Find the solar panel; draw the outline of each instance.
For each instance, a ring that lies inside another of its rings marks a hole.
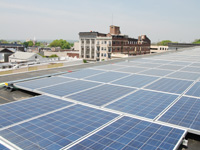
[[[8,150],[10,149],[4,146],[5,145],[0,144],[0,149],[3,150]]]
[[[109,85],[106,84],[83,92],[81,92],[77,94],[72,95],[68,97],[66,98],[68,98],[79,101],[95,105],[100,106],[112,101],[129,93],[134,91],[136,89],[130,88],[128,88],[119,86]]]
[[[172,70],[178,70],[184,67],[185,66],[181,66],[169,65],[161,65],[163,66],[159,66],[158,68]]]
[[[151,75],[160,76],[164,76],[168,74],[174,72],[172,71],[167,70],[153,69],[148,69],[150,70],[146,70],[142,72],[139,73],[142,74]]]
[[[162,64],[150,63],[142,63],[144,64],[140,64],[137,66],[142,67],[152,68],[160,66]]]
[[[130,75],[126,73],[112,72],[107,72],[102,74],[96,75],[85,79],[89,80],[101,82],[110,82],[121,78]]]
[[[170,77],[180,79],[197,80],[196,79],[200,78],[200,74],[196,73],[184,72],[179,71],[174,73],[173,73],[167,76],[168,77]]]
[[[49,78],[44,78],[40,79],[27,81],[23,82],[16,83],[15,86],[24,88],[32,90],[39,88],[40,88],[53,85],[66,82],[73,81],[72,79],[60,77],[47,77]]]
[[[78,71],[65,74],[64,74],[61,76],[76,78],[83,78],[93,75],[101,73],[103,73],[103,71],[91,69],[83,69]]]
[[[97,68],[95,69],[109,70],[116,70],[122,68],[124,68],[124,66],[115,65],[113,64],[108,64],[110,65],[105,65],[93,67],[94,69]]]
[[[182,71],[195,72],[200,73],[200,68],[198,67],[186,67],[180,70]]]
[[[9,125],[23,121],[42,114],[58,109],[69,105],[72,104],[72,103],[58,99],[43,95],[41,96],[34,97],[27,99],[23,100],[12,103],[10,103],[3,105],[0,106],[0,128],[5,127]]]
[[[99,110],[84,106],[76,105],[50,114],[30,121],[9,128],[4,130],[0,131],[0,135],[7,140],[11,142],[19,147],[23,149],[29,150],[34,149],[34,150],[39,149],[52,149],[54,150],[59,149],[67,145],[85,135],[103,125],[118,116],[118,115],[111,113]]]
[[[143,117],[147,117],[148,118],[153,119],[158,115],[174,101],[177,97],[177,95],[166,94],[162,93],[155,92],[142,90],[140,90],[119,100],[105,107],[119,111],[136,115]]]
[[[131,61],[134,62],[139,62],[146,63],[150,63],[154,61],[153,59],[148,59],[138,58],[140,59],[135,59]]]
[[[186,131],[178,129],[157,124],[128,117],[123,117],[115,122],[96,133],[87,138],[70,148],[69,146],[69,150],[98,149],[106,149],[112,150],[116,149],[133,150],[139,150],[137,149],[146,150],[151,150],[155,149],[166,150],[170,150],[175,149],[176,145],[181,139],[184,135]]]
[[[193,63],[189,66],[200,67],[200,63]],[[198,57],[198,59],[199,59],[199,58]]]
[[[151,62],[153,63],[166,64],[170,63],[171,62],[173,61],[161,60],[156,60]]]
[[[197,130],[200,130],[200,99],[193,98],[187,97],[183,97],[177,102],[163,115],[162,116],[159,120],[160,121],[161,121],[177,125]]]
[[[186,94],[186,95],[197,96],[195,97],[200,97],[200,82],[196,82],[198,83],[195,83],[192,87]]]
[[[148,69],[140,67],[124,67],[126,68],[122,68],[116,71],[120,71],[130,73],[137,73]]]
[[[129,66],[138,66],[136,65],[141,64],[141,62],[129,61],[124,61],[126,62],[122,62],[116,63],[116,65],[120,65]]]
[[[193,82],[191,81],[182,80],[174,79],[163,78],[153,83],[146,87],[145,88],[154,90],[167,92],[180,94],[184,92]]]
[[[66,95],[81,91],[86,89],[94,87],[101,84],[98,83],[86,81],[78,80],[77,81],[69,82],[70,83],[65,83],[49,87],[40,89],[38,91],[54,95],[59,96],[66,96]]]
[[[190,62],[185,62],[179,61],[175,61],[169,64],[179,65],[184,66],[186,66],[192,63]]]
[[[159,78],[157,77],[148,76],[142,75],[134,75],[127,77],[114,82],[112,83],[115,84],[124,85],[126,86],[137,87],[139,88],[144,86],[156,80],[157,79]]]

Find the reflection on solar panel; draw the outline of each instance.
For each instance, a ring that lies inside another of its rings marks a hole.
[[[157,68],[172,70],[178,70],[184,67],[185,66],[181,66],[169,65],[163,65]]]
[[[200,130],[200,99],[191,98],[187,97],[182,97],[179,101],[172,106],[159,120],[160,121],[161,121],[173,124],[178,125],[189,128],[193,129]]]
[[[177,97],[176,95],[166,94],[155,92],[140,90],[119,100],[107,106],[107,108],[108,108],[136,115],[153,119],[158,115],[176,99]]]
[[[85,79],[89,80],[101,82],[110,82],[115,80],[129,75],[130,74],[115,72],[107,72],[102,74],[96,75]]]
[[[57,112],[41,117],[7,129],[0,131],[0,135],[14,144],[23,149],[29,150],[34,149],[34,150],[41,149],[47,149],[56,150],[61,148],[67,145],[97,128],[108,122],[118,116],[118,115],[111,113],[91,108],[79,105],[75,105]]]
[[[139,73],[142,74],[151,75],[160,76],[164,76],[170,73],[172,73],[172,71],[166,70],[154,69],[150,69],[142,72]]]
[[[73,150],[94,149],[107,149],[112,150],[116,149],[135,150],[141,149],[144,150],[151,150],[155,149],[166,150],[171,150],[175,148],[176,144],[180,140],[184,133],[184,130],[177,129],[144,121],[127,117],[122,118],[103,129],[84,140],[69,149]]]
[[[83,69],[75,72],[64,74],[61,76],[76,78],[83,78],[93,75],[100,73],[104,72],[103,71],[91,69]]]
[[[120,71],[130,73],[137,73],[148,69],[140,67],[125,67],[127,68],[123,68],[115,71]]]
[[[179,65],[186,66],[192,63],[190,62],[183,62],[179,61],[175,61],[169,64]]]
[[[58,99],[47,96],[39,96],[31,98],[25,100],[19,101],[12,103],[10,103],[3,105],[0,106],[0,126],[1,128],[19,122],[36,116],[52,111],[69,105],[72,104],[72,103]]]
[[[8,148],[0,144],[0,150],[10,150]]]
[[[181,79],[195,80],[199,78],[200,78],[200,74],[196,73],[184,72],[179,71],[177,72],[176,72],[167,76],[168,77],[176,78]]]
[[[136,89],[123,87],[119,86],[107,85],[103,85],[98,87],[79,93],[74,95],[69,96],[68,98],[79,101],[100,106],[109,102],[122,96],[134,91]]]
[[[108,65],[98,66],[94,67],[94,69],[98,69],[109,70],[116,70],[122,68],[124,68],[124,66],[113,65],[112,63],[112,65]]]
[[[197,82],[197,83],[193,85],[191,89],[186,93],[186,95],[197,96],[195,97],[200,97],[200,82]]]
[[[157,79],[159,78],[155,77],[140,75],[133,75],[128,77],[127,77],[114,82],[113,83],[113,84],[117,84],[122,85],[134,87],[139,87],[139,88],[144,86],[156,80]]]
[[[184,92],[193,82],[191,81],[180,80],[174,79],[163,78],[146,87],[148,89],[156,90],[161,91],[167,92],[180,94]]]
[[[98,85],[100,84],[98,83],[91,82],[78,80],[77,81],[69,82],[70,83],[65,83],[49,87],[40,89],[37,91],[42,91],[42,92],[58,96],[66,96],[66,95],[81,91]]]
[[[20,87],[22,87],[33,90],[35,89],[44,87],[49,86],[56,84],[62,83],[70,81],[74,81],[72,79],[60,77],[48,77],[50,78],[45,78],[34,80],[28,81],[17,83],[16,82],[15,86]]]
[[[200,73],[200,68],[198,67],[186,67],[180,70],[182,71],[195,72]]]

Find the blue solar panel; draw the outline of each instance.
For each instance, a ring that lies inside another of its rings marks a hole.
[[[179,65],[186,66],[192,63],[190,62],[185,62],[179,61],[175,61],[169,64],[175,65]]]
[[[75,72],[64,74],[61,76],[76,78],[83,78],[93,75],[100,73],[103,73],[103,71],[91,69],[83,69]]]
[[[16,82],[15,86],[19,86],[25,88],[27,88],[33,90],[35,89],[44,87],[53,85],[66,82],[73,81],[72,79],[61,77],[48,77],[50,78],[45,78],[34,80],[28,81],[17,83]]]
[[[8,150],[10,149],[4,146],[5,145],[0,144],[0,150]]]
[[[163,66],[159,66],[158,68],[172,70],[178,70],[184,67],[185,66],[181,66],[169,65],[161,65]]]
[[[33,150],[41,149],[52,150],[56,150],[61,148],[67,145],[85,135],[94,130],[118,116],[118,115],[111,113],[91,108],[84,106],[79,105],[75,105],[57,112],[38,118],[4,130],[0,131],[0,136],[1,136],[19,147],[23,149],[30,150],[35,149]]]
[[[42,114],[58,109],[69,105],[72,104],[72,103],[58,99],[47,96],[39,96],[31,98],[24,100],[18,101],[16,102],[3,105],[0,106],[0,126],[1,128],[18,122],[23,121]]]
[[[157,79],[159,78],[157,77],[148,76],[142,75],[133,75],[128,77],[127,77],[114,82],[113,83],[113,84],[117,84],[122,85],[134,87],[139,87],[139,88],[144,86],[156,80]]]
[[[177,72],[176,72],[167,76],[168,77],[170,77],[180,79],[197,80],[196,79],[200,78],[200,74],[196,73],[184,72],[179,71]]]
[[[142,63],[144,64],[140,64],[136,66],[143,67],[152,68],[160,66],[162,64],[150,63]]]
[[[180,70],[182,71],[195,72],[200,73],[200,68],[198,67],[186,67]]]
[[[115,80],[129,75],[130,74],[115,72],[107,72],[102,74],[96,75],[85,79],[89,80],[101,82],[110,82]]]
[[[138,91],[119,100],[107,106],[107,108],[113,109],[119,111],[120,111],[132,114],[153,119],[158,115],[175,100],[177,97],[176,95],[166,94],[156,92],[141,90]]]
[[[172,73],[172,71],[166,70],[154,69],[150,69],[142,72],[139,73],[142,74],[151,75],[160,76],[164,76],[170,73]]]
[[[161,121],[177,125],[193,129],[198,130],[200,130],[200,99],[191,98],[187,97],[183,97],[171,107],[159,120],[160,121]]]
[[[49,87],[40,89],[37,91],[42,91],[42,92],[58,96],[66,96],[66,95],[81,91],[86,89],[94,87],[101,84],[98,83],[86,81],[78,80],[77,81],[69,82],[70,83],[65,83]]]
[[[117,70],[118,71],[130,73],[136,73],[147,70],[147,68],[137,67],[127,67]]]
[[[153,63],[166,64],[170,63],[172,61],[162,60],[156,60],[151,62]]]
[[[81,92],[77,94],[69,96],[68,98],[79,101],[83,102],[100,106],[109,102],[113,100],[123,96],[129,93],[134,91],[136,89],[123,87],[119,86],[107,85],[103,85],[83,92]]]
[[[170,150],[174,149],[176,145],[182,137],[184,134],[184,130],[177,129],[170,127],[165,126],[136,119],[127,117],[124,117],[108,126],[84,140],[70,148],[68,148],[72,150],[95,149],[99,149],[112,150],[116,149],[133,150],[151,150],[155,149],[164,150]]]
[[[197,83],[193,85],[191,89],[186,93],[186,95],[197,96],[195,97],[200,97],[200,82],[197,82]]]
[[[193,82],[191,81],[180,80],[174,79],[163,78],[161,79],[156,82],[155,82],[145,88],[149,89],[161,91],[167,92],[180,94],[184,92]]]

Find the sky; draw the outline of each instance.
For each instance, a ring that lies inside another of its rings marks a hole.
[[[39,40],[52,40],[56,39],[75,40],[79,39],[78,33],[81,32],[97,31],[103,33],[108,33],[110,25],[120,26],[121,33],[129,36],[130,37],[136,38],[140,35],[146,35],[150,38],[152,42],[157,42],[163,40],[170,40],[176,42],[191,42],[196,39],[200,39],[200,21],[199,17],[200,13],[200,0],[0,0],[0,39],[11,39],[20,40],[33,39],[34,35]]]

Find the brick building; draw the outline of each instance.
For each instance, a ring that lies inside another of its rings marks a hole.
[[[120,27],[111,25],[110,28],[110,32],[107,34],[96,32],[80,32],[79,35],[79,40],[80,46],[79,44],[80,54],[80,58],[82,58],[88,60],[95,60],[99,61],[111,59],[111,54],[125,54],[130,56],[132,55],[149,54],[150,52],[150,48],[151,42],[147,36],[145,35],[139,36],[138,39],[131,38],[126,35],[122,35],[120,29]]]

